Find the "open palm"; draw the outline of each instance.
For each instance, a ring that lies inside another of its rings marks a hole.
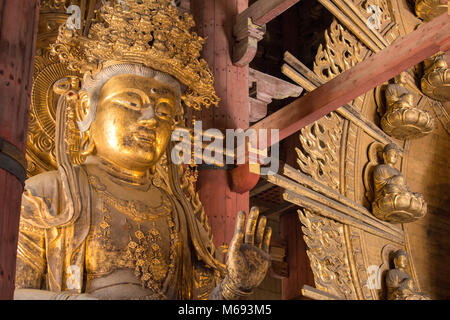
[[[259,219],[259,208],[253,207],[250,211],[246,224],[245,217],[245,213],[241,211],[238,214],[235,232],[232,240],[230,246],[227,259],[228,280],[232,283],[233,287],[245,292],[249,292],[254,288],[260,285],[265,277],[270,265],[270,259],[269,250],[272,231],[270,227],[266,227],[267,221],[266,216]]]

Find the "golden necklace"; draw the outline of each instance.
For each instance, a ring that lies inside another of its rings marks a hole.
[[[177,248],[180,243],[179,236],[172,215],[172,206],[167,200],[163,200],[162,204],[156,207],[151,207],[140,201],[133,201],[118,199],[108,192],[106,186],[100,182],[98,178],[94,176],[89,176],[89,182],[97,193],[102,201],[102,211],[103,217],[99,226],[100,228],[99,237],[101,237],[102,245],[106,250],[115,250],[110,238],[111,230],[111,218],[109,206],[111,205],[120,212],[139,221],[151,221],[153,225],[146,235],[142,230],[140,223],[136,221],[138,228],[133,235],[131,222],[125,217],[129,235],[129,241],[126,249],[122,257],[118,262],[119,267],[133,268],[136,276],[141,280],[142,286],[152,290],[159,299],[164,299],[163,286],[165,279],[174,276],[177,257]],[[156,227],[155,221],[160,218],[165,218],[169,229],[170,244],[168,262],[164,257],[161,249],[162,241],[162,237],[160,232]]]
[[[101,183],[99,179],[95,176],[89,176],[89,182],[91,185],[97,192],[102,200],[120,212],[130,216],[136,220],[146,221],[151,220],[157,219],[169,215],[172,211],[172,205],[167,199],[163,199],[161,204],[155,207],[152,207],[139,200],[125,200],[117,198],[107,191],[107,189],[105,185]]]

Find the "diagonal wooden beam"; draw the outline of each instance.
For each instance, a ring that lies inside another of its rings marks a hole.
[[[333,111],[388,80],[407,69],[421,62],[425,59],[440,51],[446,51],[450,49],[450,15],[445,13],[398,40],[391,45],[309,93],[260,121],[250,128],[257,129],[279,129],[279,140],[282,140]],[[278,142],[269,138],[268,141],[271,145]]]

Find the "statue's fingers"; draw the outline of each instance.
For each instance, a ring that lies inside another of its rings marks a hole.
[[[254,242],[254,236],[257,222],[259,214],[259,209],[256,207],[252,207],[249,214],[249,217],[247,221],[245,235],[245,243],[248,244],[253,244]]]
[[[244,237],[245,219],[245,212],[241,211],[240,211],[237,216],[235,231],[235,232],[231,241],[230,247],[230,251],[233,250],[238,250],[243,241]]]
[[[267,218],[264,216],[259,219],[259,220],[255,237],[255,244],[258,248],[262,248],[262,244],[266,226],[267,222]]]
[[[262,246],[262,250],[269,254],[270,244],[272,233],[272,229],[273,228],[270,227],[266,228],[264,237]]]

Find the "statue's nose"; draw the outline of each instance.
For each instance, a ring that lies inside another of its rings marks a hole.
[[[148,126],[155,127],[157,123],[157,121],[153,106],[151,105],[147,105],[142,109],[141,113],[141,117],[137,120],[142,124],[144,124]]]

